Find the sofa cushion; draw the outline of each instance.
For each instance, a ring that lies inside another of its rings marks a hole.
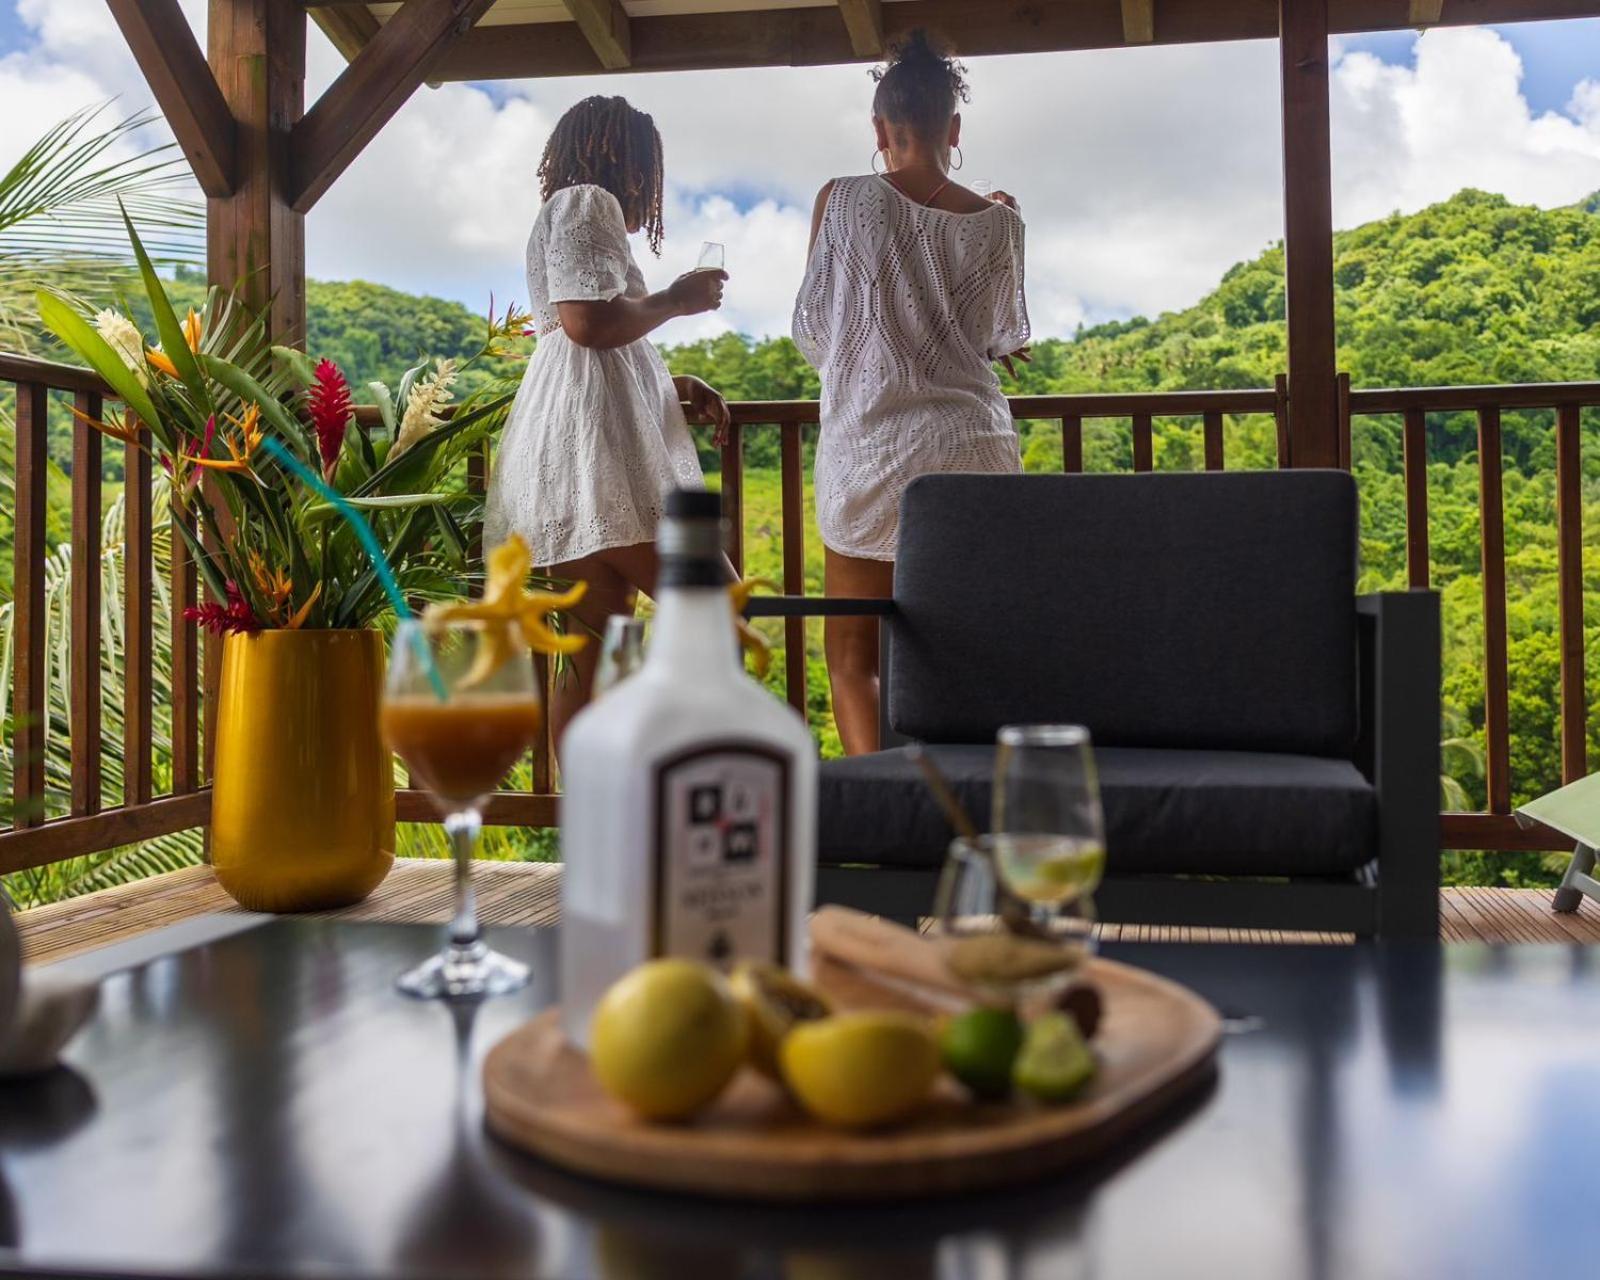
[[[1007,722],[1067,722],[1088,725],[1098,745],[1202,748],[1348,756],[1355,740],[1357,712],[1354,593],[1358,525],[1355,483],[1342,471],[1264,473],[1049,476],[936,475],[918,478],[905,493],[897,563],[889,708],[893,728],[911,738],[940,742],[987,742]]]
[[[1349,874],[1372,859],[1376,808],[1375,791],[1350,761],[1282,754],[1109,747],[1095,750],[1107,827],[1108,870],[1112,874],[1196,874],[1270,876],[1330,876]],[[826,863],[856,862],[908,867],[938,868],[952,834],[905,747],[852,758],[823,762],[820,778],[819,859]],[[926,748],[975,823],[988,828],[994,747],[940,744]]]

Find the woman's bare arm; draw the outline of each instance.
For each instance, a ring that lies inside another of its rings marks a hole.
[[[808,246],[808,253],[815,243],[819,233],[829,197],[834,186],[834,181],[830,180],[820,189],[815,202]]]
[[[686,273],[666,289],[642,298],[619,297],[606,301],[563,301],[556,304],[559,321],[568,338],[579,346],[595,349],[612,349],[625,346],[645,336],[669,319],[716,309],[721,305],[723,283],[728,279],[726,272],[701,270]]]

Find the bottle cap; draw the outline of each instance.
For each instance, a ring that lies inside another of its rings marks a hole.
[[[701,519],[720,520],[723,514],[720,494],[706,490],[674,489],[667,493],[664,506],[664,514],[667,518],[682,519]]]
[[[702,490],[676,489],[666,495],[657,537],[661,586],[724,586],[728,579],[723,543],[723,524],[720,494]]]

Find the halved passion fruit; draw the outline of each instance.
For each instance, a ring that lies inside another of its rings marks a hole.
[[[735,997],[745,1009],[749,1027],[748,1050],[750,1063],[770,1078],[781,1081],[779,1050],[784,1039],[797,1024],[825,1018],[833,1012],[832,1004],[820,992],[797,979],[783,967],[769,962],[746,961],[736,965],[728,981]]]

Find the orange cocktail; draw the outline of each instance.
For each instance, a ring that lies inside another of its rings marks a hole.
[[[543,725],[542,704],[537,696],[523,693],[463,693],[458,690],[445,702],[428,693],[390,697],[383,705],[380,722],[384,738],[447,812],[471,806],[493,792],[523,753],[534,743]]]

